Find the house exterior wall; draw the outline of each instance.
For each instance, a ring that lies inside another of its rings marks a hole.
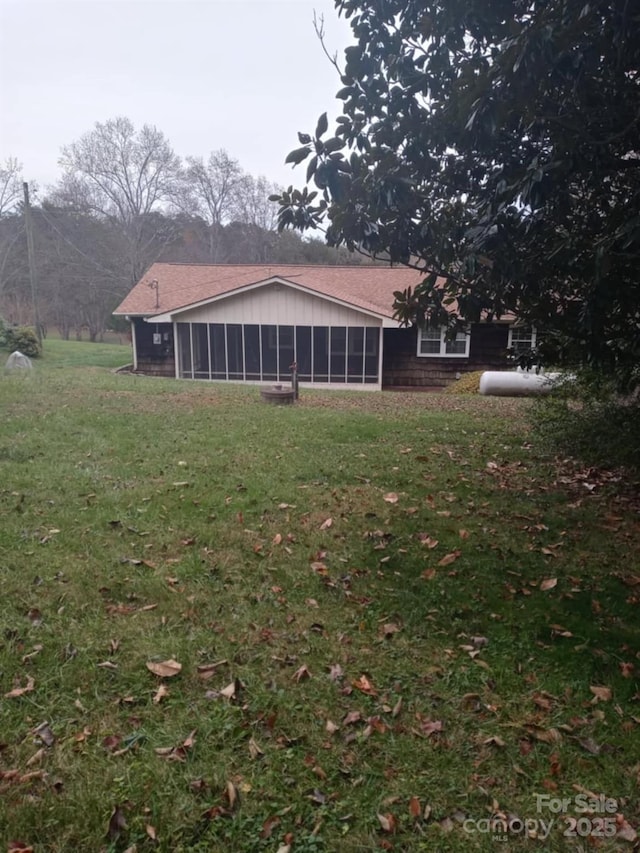
[[[132,322],[133,328],[132,340],[136,349],[136,371],[148,375],[175,377],[174,343],[173,325],[169,323],[158,324],[145,322],[143,318],[134,318]],[[156,343],[156,335],[160,335],[160,343]]]
[[[182,313],[177,318],[179,322],[190,323],[227,323],[323,326],[380,326],[379,319],[319,297],[299,291],[285,285],[271,284],[213,302]]]
[[[381,319],[282,285],[269,285],[181,313],[176,324],[147,322],[138,316],[132,320],[138,373],[171,377],[178,375],[189,377],[189,369],[176,362],[177,346],[175,336],[177,328],[196,328],[190,324],[238,324],[246,327],[253,324],[266,330],[267,326],[324,327],[350,330],[363,329],[380,332]],[[507,367],[508,325],[483,323],[472,326],[468,357],[418,356],[417,351],[417,333],[415,329],[383,329],[382,387],[415,387],[440,388],[454,382],[457,374],[481,370],[493,370]],[[226,378],[213,375],[210,365],[201,377],[193,373],[191,378]],[[246,381],[262,378],[272,382],[276,377],[250,376],[246,370]],[[365,380],[379,387],[380,378],[378,374]],[[323,382],[333,382],[329,376]],[[366,374],[371,373],[367,362]],[[196,370],[195,360],[191,366]]]
[[[469,358],[450,357],[417,356],[417,332],[415,328],[403,329],[384,329],[383,387],[429,387],[434,388],[445,387],[456,380],[456,375],[481,370],[493,370],[507,367],[506,352],[508,341],[508,326],[500,324],[473,324],[471,330]]]

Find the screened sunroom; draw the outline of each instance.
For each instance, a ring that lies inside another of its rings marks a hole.
[[[293,363],[297,365],[298,377],[301,382],[330,384],[380,385],[380,326],[284,325],[280,324],[176,322],[178,363],[177,368],[179,378],[226,381],[261,382],[281,382],[290,380]]]

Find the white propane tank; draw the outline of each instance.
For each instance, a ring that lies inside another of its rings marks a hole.
[[[480,379],[479,390],[481,395],[508,396],[535,396],[549,393],[557,382],[566,377],[562,374],[557,372],[549,373],[538,373],[531,371],[519,370],[515,371],[487,371],[483,372]]]

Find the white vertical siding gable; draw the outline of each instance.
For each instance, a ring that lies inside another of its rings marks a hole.
[[[287,285],[275,282],[202,305],[174,316],[179,322],[204,323],[235,323],[273,325],[323,326],[380,326],[381,319],[318,296],[313,295]]]

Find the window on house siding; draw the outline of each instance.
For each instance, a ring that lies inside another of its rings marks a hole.
[[[447,338],[447,331],[445,327],[427,325],[418,329],[418,345],[417,352],[418,356],[427,357],[468,357],[469,351],[470,335],[465,332],[458,332],[453,340]]]
[[[509,329],[508,348],[513,350],[515,356],[528,352],[536,347],[537,334],[535,328],[530,326],[511,326]]]

